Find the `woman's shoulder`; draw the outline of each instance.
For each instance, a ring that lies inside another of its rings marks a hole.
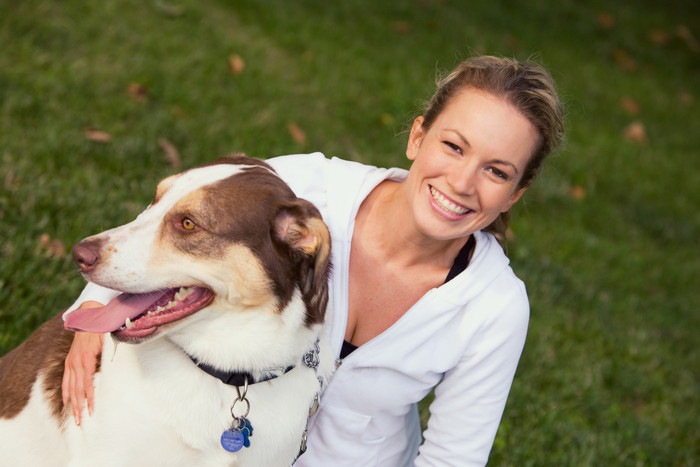
[[[328,164],[330,160],[322,152],[313,152],[315,153],[285,155],[273,157],[265,160],[282,178],[286,178],[291,174],[300,174],[319,171],[324,169]]]
[[[468,267],[455,278],[443,286],[447,291],[448,298],[455,303],[461,304],[472,313],[482,310],[488,319],[492,319],[498,316],[529,315],[529,303],[524,282],[518,277],[510,266],[510,261],[497,241],[491,234],[479,231],[474,234],[476,243],[472,258]]]

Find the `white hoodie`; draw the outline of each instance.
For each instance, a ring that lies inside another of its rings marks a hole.
[[[294,465],[307,467],[410,466],[460,466],[485,465],[501,418],[518,361],[524,345],[529,315],[529,305],[524,285],[514,274],[502,249],[491,234],[476,231],[476,247],[467,269],[450,281],[428,292],[392,326],[345,358],[324,392],[320,409],[312,422],[307,451]],[[402,169],[383,169],[316,154],[277,157],[268,161],[299,196],[313,202],[319,209],[331,231],[333,267],[327,331],[334,351],[339,354],[345,334],[348,312],[348,271],[354,220],[360,205],[373,188],[385,179],[404,180],[408,172]],[[435,397],[430,407],[430,420],[421,446],[420,425],[416,406],[435,387]]]

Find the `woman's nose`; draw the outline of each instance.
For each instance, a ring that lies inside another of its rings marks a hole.
[[[465,195],[472,195],[475,193],[478,173],[476,167],[473,167],[469,164],[462,164],[459,166],[453,167],[450,171],[447,178],[448,183],[455,192],[455,193]]]

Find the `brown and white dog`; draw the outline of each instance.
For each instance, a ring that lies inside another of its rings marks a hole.
[[[75,426],[70,409],[62,404],[60,390],[64,360],[73,337],[59,317],[51,320],[0,360],[0,466],[169,466],[289,466],[298,454],[312,404],[333,368],[333,358],[319,341],[328,295],[330,237],[316,207],[296,196],[265,162],[236,155],[168,178],[159,183],[153,203],[131,223],[85,239],[75,246],[73,254],[86,280],[115,291],[116,298],[103,308],[72,311],[64,320],[67,328],[106,333],[100,367],[95,377],[95,410],[93,416],[84,415],[81,426]],[[244,431],[251,446],[228,452],[239,447]],[[244,425],[243,416],[253,427],[253,433]]]

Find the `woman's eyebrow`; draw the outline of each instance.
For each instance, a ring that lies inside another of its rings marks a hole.
[[[457,130],[453,129],[447,129],[446,131],[453,134],[461,140],[466,146],[471,147],[470,143],[462,133]]]
[[[511,162],[498,159],[495,159],[490,162],[492,163],[502,165],[507,165],[511,167],[512,167],[515,172],[516,175],[519,175],[519,171],[515,164],[511,163]]]
[[[457,130],[453,129],[446,129],[445,131],[454,135],[464,143],[467,147],[472,147],[467,139],[462,133]],[[517,167],[511,162],[499,159],[495,159],[490,162],[492,163],[502,165],[507,165],[513,168],[517,176],[519,172]]]

